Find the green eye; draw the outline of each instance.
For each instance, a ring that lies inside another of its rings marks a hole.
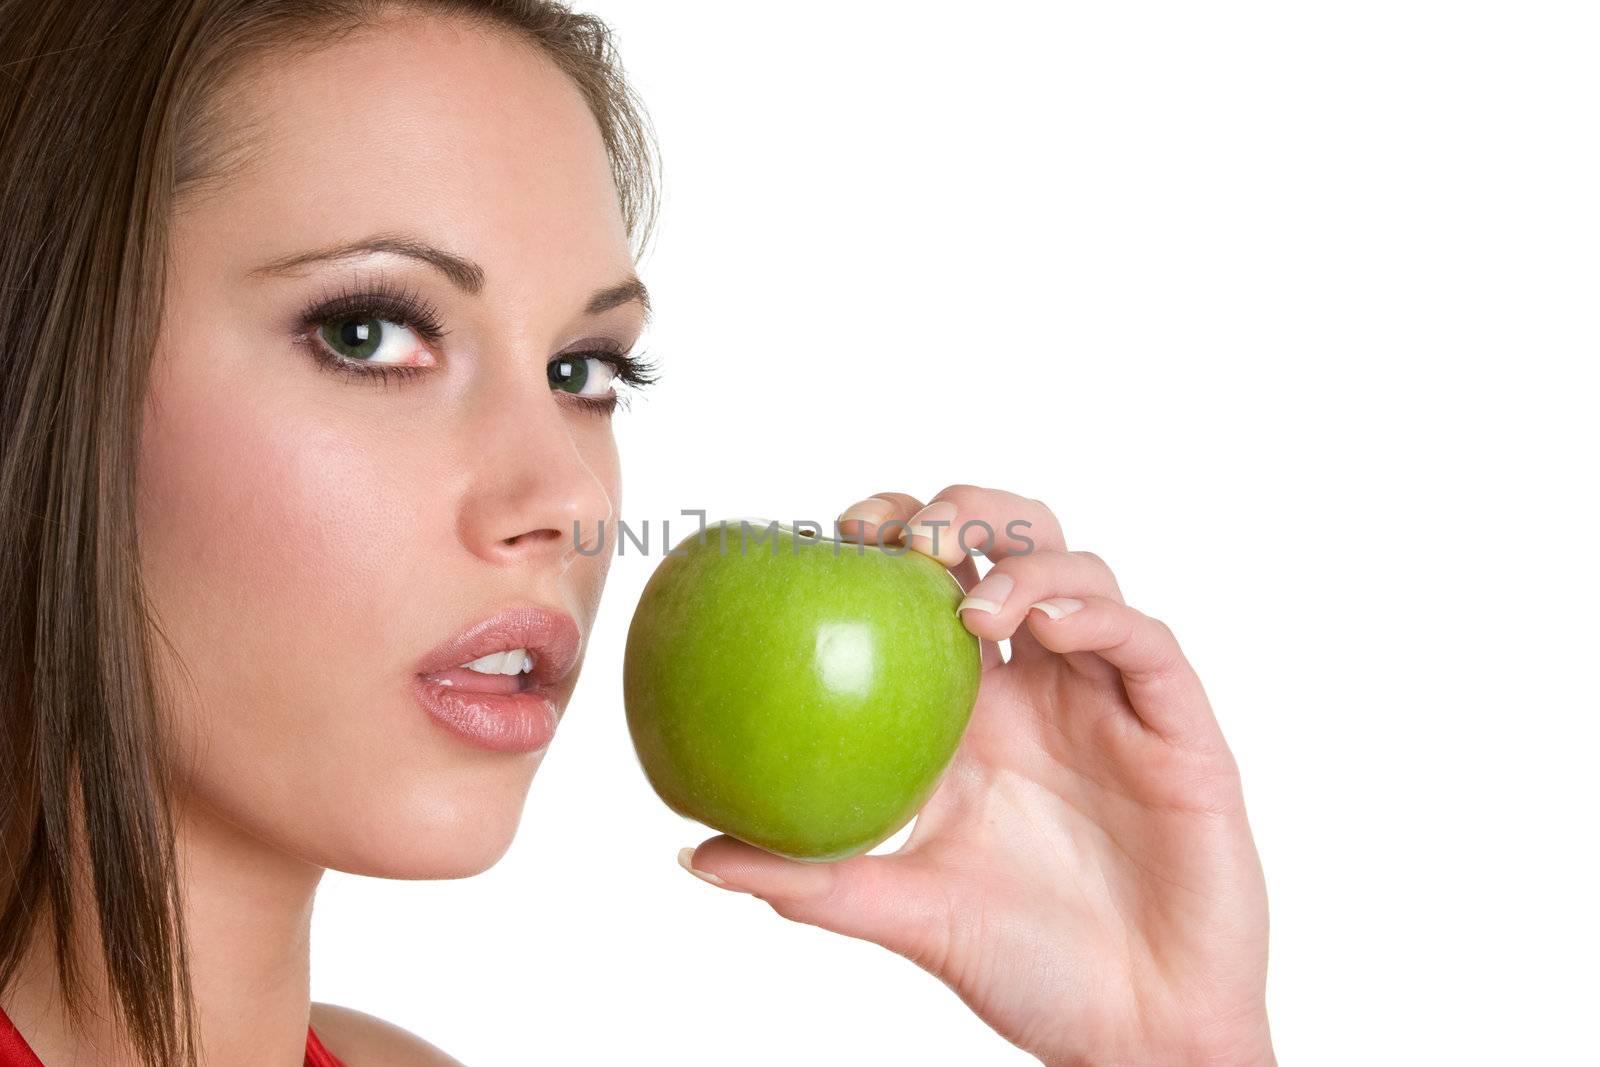
[[[393,332],[397,325],[372,315],[362,315],[333,320],[318,328],[322,339],[336,354],[362,362],[383,362],[372,359],[382,348],[387,335]]]
[[[600,357],[576,354],[555,359],[548,366],[548,378],[552,388],[580,395],[595,396],[604,394],[617,374],[616,368],[612,362]]]

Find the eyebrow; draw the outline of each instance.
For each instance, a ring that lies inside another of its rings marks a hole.
[[[274,260],[249,272],[250,276],[287,274],[312,263],[341,260],[377,253],[395,254],[419,260],[435,267],[458,288],[470,295],[481,293],[486,277],[484,269],[472,260],[411,237],[397,234],[379,234],[357,240],[294,254]],[[630,302],[640,303],[648,323],[652,311],[648,291],[636,274],[631,274],[620,283],[597,291],[590,297],[585,307],[585,314],[599,314]]]

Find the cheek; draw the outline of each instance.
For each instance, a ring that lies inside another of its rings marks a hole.
[[[233,651],[233,637],[257,652],[290,651],[307,624],[334,605],[357,606],[381,587],[386,566],[409,519],[390,474],[368,449],[307,420],[297,422],[293,408],[265,402],[219,404],[187,394],[176,384],[164,392],[158,415],[147,418],[141,450],[140,536],[145,565],[173,611],[224,623],[213,632]]]
[[[425,486],[404,465],[409,458],[368,437],[349,413],[311,409],[293,386],[252,381],[249,388],[207,377],[208,367],[196,360],[158,379],[159,403],[147,405],[140,452],[138,515],[141,563],[151,604],[172,648],[157,642],[182,758],[178,783],[264,839],[328,866],[379,871],[392,862],[407,866],[406,847],[384,837],[385,827],[422,848],[427,824],[446,830],[459,817],[434,789],[425,747],[395,724],[421,730],[396,665],[419,651],[406,583],[422,570]],[[495,826],[498,795],[472,797],[488,807],[484,834],[505,837],[513,826]],[[509,776],[483,786],[513,793],[527,784]]]

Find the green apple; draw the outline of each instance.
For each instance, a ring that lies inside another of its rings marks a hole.
[[[955,612],[963,591],[942,563],[899,544],[877,545],[834,540],[785,524],[746,519],[712,524],[676,545],[649,578],[631,621],[624,661],[624,699],[631,738],[648,782],[672,810],[755,846],[794,859],[825,862],[865,852],[907,824],[935,790],[960,741],[974,706],[981,673],[980,645]]]

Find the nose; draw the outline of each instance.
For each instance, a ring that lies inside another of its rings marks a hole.
[[[581,551],[592,556],[604,542],[606,530],[613,522],[613,503],[606,484],[590,464],[606,457],[585,455],[583,445],[594,448],[603,438],[592,429],[576,433],[572,421],[593,416],[563,411],[540,374],[529,387],[497,388],[477,405],[468,439],[475,474],[461,516],[463,542],[476,554],[492,563],[507,564],[542,556],[563,563]]]

